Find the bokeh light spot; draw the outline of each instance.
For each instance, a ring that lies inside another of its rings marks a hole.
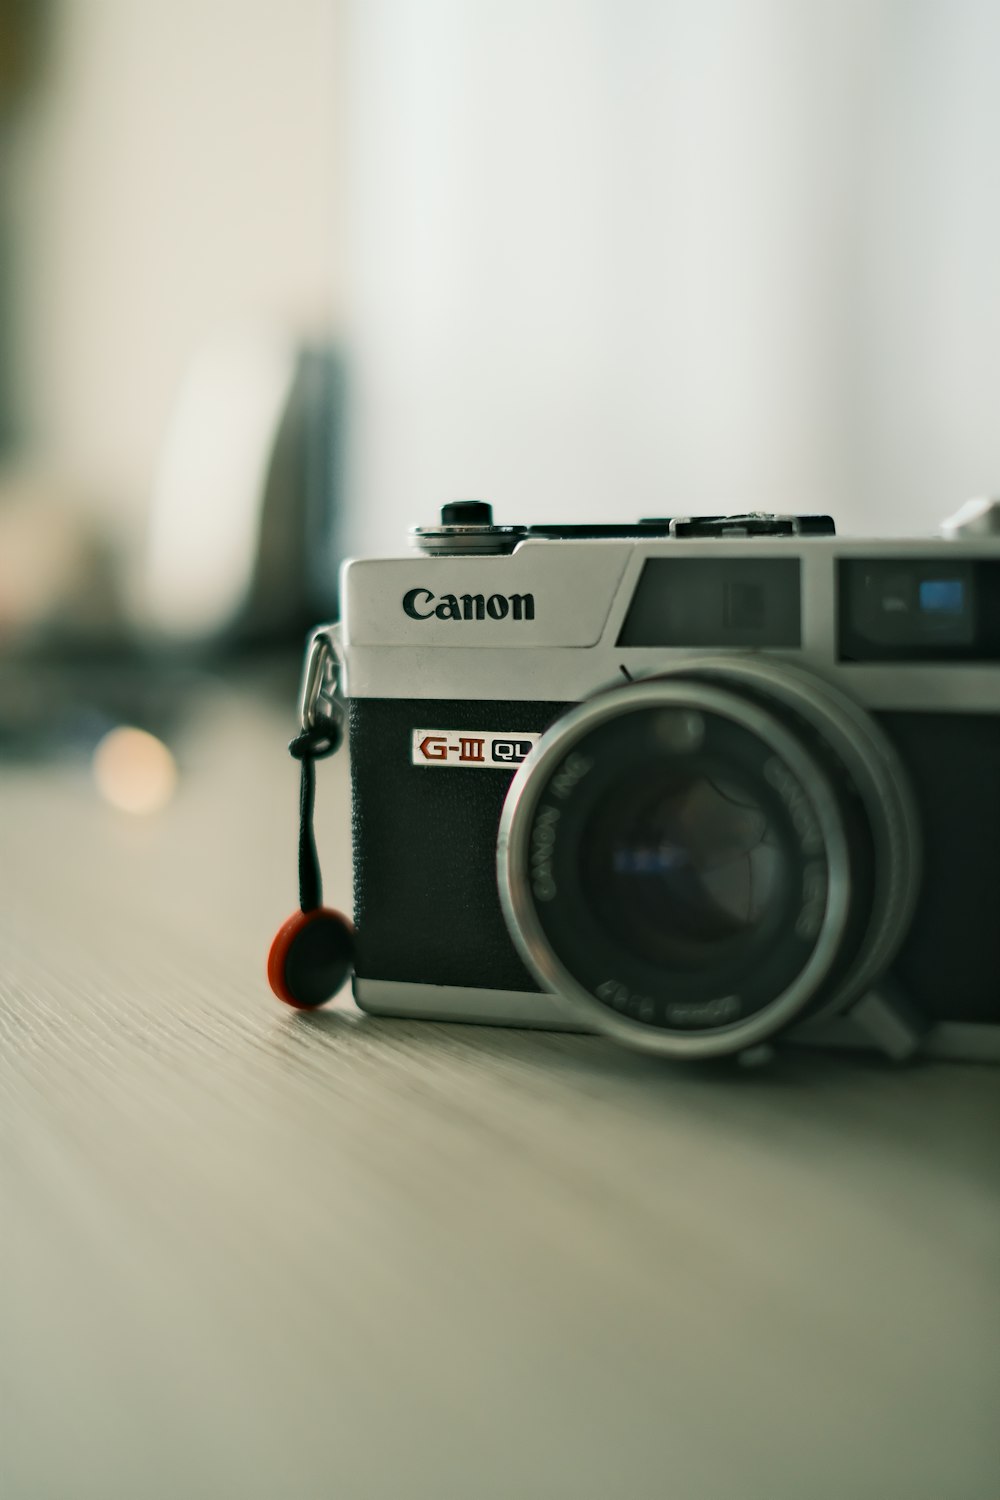
[[[119,726],[105,734],[96,747],[93,758],[93,771],[98,790],[106,801],[120,810],[137,815],[148,815],[163,809],[173,796],[177,782],[176,761],[167,746],[147,731],[128,726]]]

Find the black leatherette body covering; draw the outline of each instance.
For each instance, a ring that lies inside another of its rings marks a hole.
[[[412,729],[508,731],[542,731],[572,705],[566,703],[521,701],[364,699],[350,703],[350,745],[352,776],[352,827],[357,937],[355,972],[359,978],[537,992],[538,987],[514,951],[500,908],[496,876],[496,842],[501,809],[514,772],[507,769],[411,765]]]

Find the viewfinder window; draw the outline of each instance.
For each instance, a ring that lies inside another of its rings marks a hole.
[[[798,557],[735,556],[650,558],[645,564],[617,644],[624,646],[742,648],[798,647],[801,642],[800,601],[800,566]]]
[[[905,556],[897,558],[850,558],[839,561],[839,659],[858,662],[1000,660],[1000,562],[958,558],[950,559]]]

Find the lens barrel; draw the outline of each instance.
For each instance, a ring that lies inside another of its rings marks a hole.
[[[580,1023],[642,1048],[677,1056],[704,1057],[741,1051],[808,1017],[840,1008],[871,985],[891,958],[909,923],[918,881],[919,854],[915,813],[902,767],[875,722],[849,699],[812,675],[769,659],[711,658],[600,695],[575,708],[548,731],[514,779],[505,804],[498,841],[498,885],[511,937],[538,982],[561,997]]]

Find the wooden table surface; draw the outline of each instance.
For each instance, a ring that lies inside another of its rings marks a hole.
[[[897,1070],[870,1060],[799,1053],[753,1074],[691,1070],[628,1054],[597,1038],[372,1020],[346,1009],[301,1017],[268,997],[262,963],[271,930],[294,904],[295,770],[283,751],[290,720],[246,689],[202,691],[176,747],[183,778],[169,810],[142,821],[100,802],[85,763],[4,768],[0,793],[0,1496],[7,1500],[343,1497],[773,1500],[994,1500],[1000,1492],[1000,1223],[998,1071],[943,1063]],[[344,759],[320,769],[319,815],[330,899],[349,901]]]

